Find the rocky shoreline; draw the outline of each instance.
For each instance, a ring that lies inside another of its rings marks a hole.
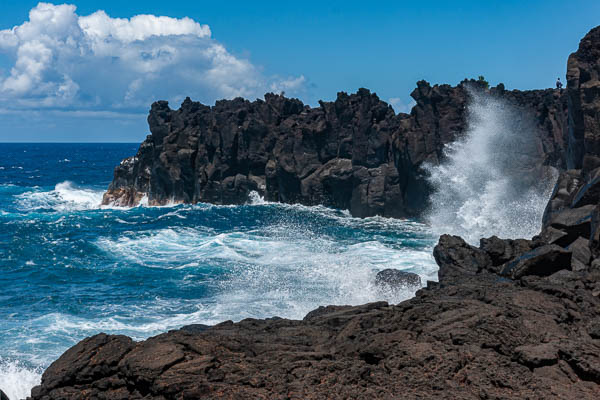
[[[564,168],[569,164],[567,150],[567,96],[558,90],[506,91],[502,84],[487,90],[480,81],[466,80],[457,86],[433,85],[421,80],[411,95],[416,103],[410,114],[395,114],[391,107],[365,88],[354,94],[338,93],[335,102],[321,102],[317,109],[306,106],[298,100],[270,93],[262,100],[251,101],[240,99],[218,101],[213,108],[186,99],[178,110],[171,110],[166,101],[153,103],[148,119],[151,133],[141,145],[137,154],[124,160],[115,169],[114,178],[103,199],[103,205],[135,206],[145,198],[150,205],[204,202],[218,204],[244,204],[251,191],[256,191],[268,201],[328,206],[348,210],[354,216],[414,217],[424,211],[431,190],[423,168],[425,164],[436,165],[443,157],[443,146],[460,138],[467,124],[467,106],[474,91],[501,98],[521,112],[524,120],[535,120],[534,164]]]
[[[484,399],[559,398],[598,399],[600,393],[600,152],[600,28],[595,28],[582,39],[579,49],[569,57],[566,91],[507,92],[501,95],[541,102],[532,106],[540,129],[540,164],[558,165],[563,170],[547,207],[539,235],[531,239],[486,238],[476,247],[455,236],[443,235],[434,250],[439,280],[418,291],[414,298],[394,306],[383,302],[354,306],[326,306],[310,312],[302,321],[275,318],[222,323],[215,326],[188,326],[137,343],[124,336],[100,334],[84,340],[66,352],[44,372],[41,385],[33,389],[31,399],[48,399],[345,398],[479,398]],[[155,103],[149,119],[152,132],[135,157],[118,166],[105,200],[132,205],[144,195],[154,204],[170,201],[197,201],[234,202],[264,176],[264,194],[282,201],[317,202],[318,196],[306,200],[301,193],[320,193],[322,201],[329,190],[347,190],[353,215],[408,215],[418,210],[407,199],[414,188],[418,193],[412,201],[427,194],[419,191],[418,164],[441,156],[442,145],[455,138],[465,120],[458,99],[466,87],[433,86],[420,82],[413,113],[396,115],[365,90],[309,110],[296,101],[273,95],[262,102],[224,101],[212,110],[187,100],[179,111],[172,111],[163,103]],[[316,147],[314,132],[329,132],[320,122],[344,132],[334,152],[328,146]],[[261,140],[247,142],[254,152],[240,155],[244,135],[231,134],[246,124]],[[263,120],[277,120],[276,137],[257,124],[257,119],[239,110],[253,107]],[[381,191],[361,188],[360,173],[383,182]],[[204,130],[189,122],[208,117],[219,122]],[[317,158],[307,156],[305,163],[294,156],[312,147]],[[340,153],[345,137],[353,144]],[[303,187],[322,188],[314,192],[301,192]],[[271,143],[268,153],[258,143]],[[347,129],[349,120],[361,129]],[[190,162],[194,169],[181,169]]]

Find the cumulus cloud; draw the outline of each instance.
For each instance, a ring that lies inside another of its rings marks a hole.
[[[263,76],[260,69],[247,60],[234,55],[212,37],[210,28],[189,18],[177,19],[163,16],[139,15],[129,18],[113,18],[101,10],[87,16],[78,15],[75,5],[40,3],[29,12],[29,20],[11,29],[0,30],[0,53],[4,53],[12,61],[9,70],[0,72],[0,107],[14,109],[31,109],[50,108],[54,109],[128,112],[146,109],[152,101],[160,98],[176,102],[188,95],[207,103],[220,98],[247,97],[261,97],[264,92],[286,90],[290,95],[301,91],[306,79],[302,76],[283,79]]]

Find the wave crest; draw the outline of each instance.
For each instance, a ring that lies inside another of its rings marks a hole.
[[[66,211],[80,211],[100,208],[101,200],[102,202],[103,191],[81,188],[79,188],[69,181],[64,181],[56,185],[53,191],[38,191],[40,190],[29,191],[15,196],[17,200],[16,202],[19,208],[24,211],[50,210],[63,212]]]

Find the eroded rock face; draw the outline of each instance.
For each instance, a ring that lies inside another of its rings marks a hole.
[[[570,168],[583,169],[584,175],[600,166],[600,116],[597,112],[600,108],[600,54],[600,27],[595,27],[580,42],[578,50],[570,55],[567,66],[567,87],[569,107],[571,111],[569,115],[569,150],[571,162]]]
[[[268,200],[309,205],[323,205],[349,210],[356,217],[379,215],[393,217],[414,216],[424,209],[430,191],[421,166],[425,163],[437,164],[443,156],[444,145],[455,140],[464,129],[469,90],[481,90],[474,81],[465,81],[457,87],[434,85],[421,80],[411,95],[417,103],[410,114],[395,114],[390,106],[364,88],[353,94],[339,93],[335,102],[320,102],[319,108],[311,108],[296,100],[273,94],[265,94],[265,99],[252,102],[240,99],[218,101],[213,108],[186,99],[179,110],[171,110],[165,101],[153,103],[148,120],[151,133],[142,144],[136,156],[126,159],[115,169],[113,181],[103,199],[103,204],[136,205],[146,196],[150,205],[163,205],[171,202],[196,203],[237,204],[247,202],[249,191],[256,191]],[[538,162],[558,166],[565,165],[566,97],[555,90],[524,91],[505,91],[501,86],[490,90],[489,95],[502,97],[523,110],[538,125]]]

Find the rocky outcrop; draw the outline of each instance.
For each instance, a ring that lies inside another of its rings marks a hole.
[[[424,163],[437,164],[443,156],[444,145],[457,139],[465,128],[469,90],[484,90],[474,81],[464,81],[459,86],[434,85],[421,80],[412,94],[416,104],[410,114],[395,114],[391,107],[365,88],[354,94],[339,93],[335,102],[321,102],[318,108],[307,107],[298,100],[272,94],[265,95],[265,99],[252,102],[240,98],[229,101],[223,100],[210,107],[186,99],[179,110],[171,110],[165,101],[153,103],[148,120],[151,133],[141,145],[136,156],[126,159],[115,169],[114,179],[103,198],[103,203],[130,206],[138,204],[145,196],[150,205],[163,205],[171,202],[196,203],[237,204],[247,202],[249,191],[256,191],[268,200],[309,205],[319,204],[349,210],[355,216],[383,215],[393,217],[414,216],[424,209],[430,191],[422,169]],[[537,157],[540,163],[563,167],[566,163],[566,96],[555,90],[507,91],[500,85],[488,91],[491,95],[506,98],[508,102],[522,109],[524,117],[535,121],[538,142]]]
[[[573,168],[561,173],[544,214],[542,232],[539,239],[564,247],[572,251],[577,270],[582,270],[588,267],[593,259],[600,256],[599,224],[600,184],[600,26],[591,30],[581,41],[578,50],[569,56],[567,70],[567,85],[569,118],[568,131],[568,165]]]
[[[595,27],[580,42],[579,49],[569,57],[567,67],[567,87],[569,107],[571,111],[569,115],[569,151],[572,155],[572,161],[568,167],[572,169],[583,169],[584,177],[589,172],[600,167],[600,117],[598,113],[600,106],[600,81],[599,77],[600,71],[600,27]]]
[[[347,306],[322,307],[308,314],[302,321],[273,318],[263,320],[247,319],[235,324],[229,321],[212,327],[186,328],[137,342],[123,336],[98,335],[85,340],[69,350],[45,371],[41,385],[33,390],[32,399],[191,399],[210,398],[251,399],[396,398],[500,398],[504,399],[545,398],[597,399],[600,391],[600,267],[573,272],[572,264],[549,257],[550,262],[522,269],[518,277],[495,272],[499,263],[510,263],[528,256],[518,253],[527,247],[535,251],[549,246],[529,241],[525,247],[496,238],[484,239],[478,249],[454,237],[443,236],[435,250],[439,266],[439,283],[431,282],[412,299],[395,306],[382,302],[353,307]],[[496,250],[488,250],[490,240],[497,242],[495,248],[513,249],[514,258],[505,261]],[[467,267],[475,260],[476,269]]]

